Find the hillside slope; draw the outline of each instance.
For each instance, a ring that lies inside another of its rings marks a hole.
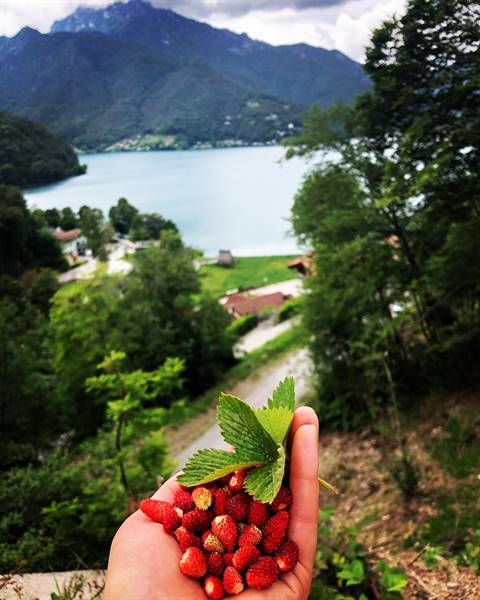
[[[4,112],[0,112],[0,184],[16,185],[21,186],[53,182],[67,177],[84,173],[86,169],[80,165],[76,153],[69,145],[53,136],[45,127],[26,119]]]
[[[5,75],[0,82],[0,107],[47,124],[55,134],[83,149],[103,149],[126,138],[137,136],[176,136],[185,146],[200,142],[232,140],[254,143],[276,139],[287,132],[289,123],[298,123],[298,108],[247,88],[219,74],[207,64],[198,60],[189,62],[181,61],[158,51],[132,42],[123,42],[100,33],[62,33],[43,35],[31,28],[25,28],[13,38],[0,38],[0,53]]]
[[[336,100],[348,101],[357,93],[366,90],[371,84],[363,71],[362,66],[338,51],[312,47],[306,44],[275,46],[251,39],[246,33],[241,35],[184,17],[170,10],[156,8],[142,0],[131,0],[127,3],[118,2],[103,9],[81,7],[70,16],[53,24],[52,32],[67,31],[71,32],[92,31],[102,32],[124,40],[135,41],[185,60],[200,59],[207,62],[220,72],[258,91],[275,95],[306,106],[314,102],[326,107]]]

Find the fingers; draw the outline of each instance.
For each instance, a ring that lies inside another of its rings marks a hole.
[[[290,474],[290,486],[293,498],[290,514],[289,538],[296,542],[299,548],[299,561],[311,576],[316,549],[317,540],[318,502],[319,487],[318,482],[318,418],[312,409],[305,407],[296,411],[292,431],[293,435]]]

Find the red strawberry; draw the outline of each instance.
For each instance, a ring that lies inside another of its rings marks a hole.
[[[214,494],[213,507],[215,515],[219,516],[220,515],[227,514],[227,503],[231,495],[229,491],[222,489],[218,489]]]
[[[233,552],[228,552],[224,554],[223,553],[223,558],[225,566],[229,566],[232,565],[233,558],[234,554]]]
[[[204,511],[197,508],[184,514],[182,518],[182,525],[192,532],[200,532],[206,531],[209,527],[213,517],[213,513],[210,511]]]
[[[245,493],[239,493],[232,496],[227,502],[227,513],[231,515],[237,522],[245,521],[247,517],[250,501],[250,497]]]
[[[191,547],[185,551],[180,560],[179,565],[180,571],[185,575],[197,578],[203,577],[207,571],[207,564],[205,556],[199,548]]]
[[[222,580],[215,576],[207,576],[204,581],[204,591],[208,598],[215,600],[222,600],[225,596],[225,591],[223,587]]]
[[[231,492],[238,492],[242,491],[246,475],[246,470],[238,470],[233,473],[230,477],[228,484],[228,486]]]
[[[288,572],[294,569],[298,561],[299,550],[297,544],[292,541],[287,541],[279,547],[274,559],[280,572],[283,573]]]
[[[254,546],[245,546],[238,549],[233,556],[232,564],[240,572],[245,570],[260,558],[260,551]]]
[[[208,573],[212,575],[218,576],[222,575],[225,568],[224,556],[217,552],[211,552],[207,557]]]
[[[185,528],[186,527],[182,526],[177,528],[175,532],[175,536],[179,544],[181,551],[185,552],[188,547],[196,547],[200,548],[202,544],[200,538],[196,536]]]
[[[222,543],[219,538],[210,531],[206,531],[202,536],[203,547],[206,551],[211,552],[217,552],[221,553],[224,551],[224,547]]]
[[[222,515],[214,518],[212,522],[212,531],[221,541],[227,550],[231,552],[234,548],[238,537],[238,528],[233,518],[229,515]]]
[[[285,511],[279,511],[268,520],[264,528],[264,536],[262,542],[262,546],[266,553],[270,553],[277,549],[277,548],[283,540],[287,528],[289,517],[289,513]]]
[[[225,570],[223,577],[223,584],[225,591],[229,594],[236,595],[240,593],[244,590],[244,583],[242,577],[238,571],[238,570],[231,566],[227,566]]]
[[[272,509],[276,512],[282,510],[287,510],[290,506],[292,501],[292,497],[291,493],[289,489],[285,487],[281,487],[277,495],[270,505]]]
[[[140,506],[141,511],[152,520],[159,523],[163,523],[164,514],[167,509],[171,509],[172,507],[168,502],[150,499],[145,499],[141,501]]]
[[[248,515],[248,522],[260,528],[264,526],[269,517],[269,513],[267,505],[257,500],[253,500],[250,505]]]
[[[246,578],[247,584],[254,589],[261,590],[269,587],[278,579],[278,573],[275,561],[270,557],[263,556],[247,570]]]
[[[254,525],[249,524],[245,526],[239,537],[238,544],[239,548],[246,546],[255,546],[261,542],[263,536],[260,529]]]
[[[192,494],[192,498],[197,508],[205,511],[209,508],[212,502],[212,494],[211,490],[203,486],[199,486],[193,490]]]
[[[174,506],[178,507],[185,512],[187,512],[194,509],[195,507],[194,501],[193,501],[191,493],[181,488],[175,493],[174,500]]]

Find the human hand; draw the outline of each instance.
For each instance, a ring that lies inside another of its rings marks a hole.
[[[205,593],[197,580],[188,578],[180,572],[178,565],[182,553],[175,538],[165,533],[162,527],[152,521],[138,510],[124,522],[117,532],[112,543],[108,566],[104,600],[205,600]],[[317,538],[318,500],[318,420],[314,411],[307,407],[296,409],[290,434],[291,452],[290,475],[290,487],[293,497],[287,538],[296,542],[299,548],[299,560],[293,572],[281,575],[278,581],[267,590],[259,591],[249,589],[236,596],[239,600],[306,600],[309,596]],[[172,502],[178,485],[174,476],[166,482],[152,497],[156,499]]]

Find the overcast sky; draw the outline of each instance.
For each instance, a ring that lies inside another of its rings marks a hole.
[[[339,49],[356,60],[363,61],[365,45],[368,41],[371,30],[389,16],[403,14],[407,0],[150,0],[154,5],[173,9],[183,15],[207,22],[216,27],[224,27],[239,33],[246,32],[250,37],[274,44],[285,44],[303,42],[330,49]],[[98,7],[109,5],[113,0],[0,0],[0,35],[13,35],[27,25],[46,33],[54,21],[70,14],[80,5]]]

